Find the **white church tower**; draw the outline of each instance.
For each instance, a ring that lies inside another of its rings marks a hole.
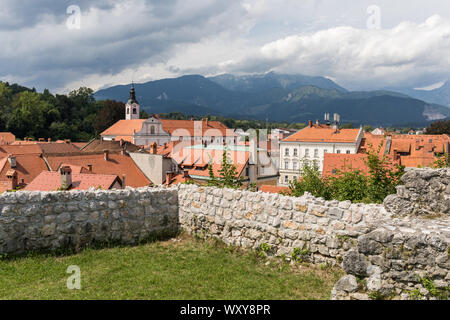
[[[128,120],[140,119],[140,106],[136,99],[135,89],[134,86],[134,82],[130,91],[130,98],[126,105],[126,114],[125,119]]]

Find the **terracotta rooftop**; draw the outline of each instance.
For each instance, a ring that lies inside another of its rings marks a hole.
[[[70,190],[86,190],[92,187],[96,188],[100,188],[104,190],[111,189],[117,181],[120,185],[121,181],[117,175],[88,174],[72,173],[72,184]],[[51,172],[43,171],[29,184],[25,188],[25,190],[30,191],[54,191],[58,190],[61,186],[61,180],[59,172]]]
[[[194,150],[187,148],[184,149],[184,155],[188,155],[183,159],[174,155],[173,159],[179,163],[181,162],[181,167],[188,170],[191,177],[197,176],[204,177],[209,177],[209,166],[212,165],[213,175],[219,178],[222,167],[222,162],[223,150],[200,149]],[[246,151],[228,151],[227,153],[231,162],[236,168],[236,177],[241,176],[245,167],[250,157],[250,152]]]
[[[84,146],[81,150],[84,152],[103,152],[105,149],[111,152],[119,152],[123,149],[130,152],[135,152],[139,150],[139,147],[129,142],[125,141],[120,142],[120,139],[116,139],[115,141],[108,141],[99,139],[95,139],[90,142]]]
[[[16,138],[15,135],[10,132],[0,132],[0,143],[3,144],[7,144],[14,143]]]
[[[328,126],[322,126],[312,125],[311,127],[309,126],[303,129],[283,140],[283,142],[329,142],[352,143],[356,142],[356,140],[361,129],[342,129],[336,130]]]
[[[0,146],[0,153],[9,154],[38,154],[45,153],[43,154],[64,153],[80,153],[80,149],[73,144],[69,142],[49,142],[29,141],[24,144],[20,144],[4,145]]]
[[[278,194],[283,192],[287,192],[290,190],[289,187],[278,186],[266,185],[262,185],[259,189],[259,191],[267,193],[276,193]]]
[[[124,174],[126,175],[126,186],[139,187],[147,186],[152,183],[135,164],[129,156],[118,153],[109,153],[107,162],[104,158],[104,153],[97,153],[74,154],[64,155],[53,154],[55,155],[46,155],[45,158],[51,169],[53,171],[57,170],[62,164],[66,164],[88,168],[88,165],[92,165],[92,173],[99,174],[116,175],[120,177]]]
[[[4,145],[0,146],[0,156],[9,155],[7,154],[20,155],[31,154],[38,155],[42,154],[42,149],[35,143],[31,144],[23,145]]]
[[[176,136],[194,136],[194,127],[201,123],[202,132],[203,136],[208,130],[215,136],[219,135],[219,133],[223,136],[237,136],[233,131],[220,122],[215,121],[174,120],[170,120],[160,119],[164,131],[171,135],[175,133]],[[100,134],[103,136],[109,135],[126,137],[132,135],[136,132],[142,130],[143,124],[147,119],[138,119],[134,120],[120,120]],[[212,131],[215,128],[217,132]]]
[[[337,154],[325,153],[324,158],[322,177],[326,178],[335,175],[338,171],[355,170],[359,170],[368,175],[369,170],[365,163],[368,155],[362,154]]]
[[[12,169],[16,171],[18,175],[18,182],[20,185],[23,178],[25,184],[29,183],[33,180],[43,171],[49,171],[43,159],[40,155],[32,154],[26,154],[24,155],[14,155],[16,162],[16,167],[12,168],[8,160],[8,156],[4,156],[0,160],[0,181],[6,181],[8,180],[6,176],[8,171]]]
[[[65,153],[73,153],[80,152],[80,149],[70,142],[65,142],[59,143],[53,142],[47,143],[40,143],[36,144],[41,148],[43,154]]]

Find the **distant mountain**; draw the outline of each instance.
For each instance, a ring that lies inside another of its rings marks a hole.
[[[428,102],[442,105],[446,106],[450,108],[450,81],[446,81],[444,85],[439,88],[431,90],[421,90],[405,88],[399,88],[394,90],[407,94],[412,97]]]
[[[345,92],[348,91],[331,80],[324,77],[315,77],[300,75],[294,75],[278,74],[270,71],[269,73],[258,75],[235,76],[230,74],[225,74],[208,78],[210,80],[220,85],[229,90],[245,92],[261,92],[275,88],[281,88],[289,90],[295,89],[304,86],[313,86],[325,89],[334,89],[341,92]]]
[[[424,125],[429,121],[450,117],[450,109],[443,106],[412,98],[403,93],[384,91],[350,92],[328,79],[321,77],[310,77],[270,73],[258,76],[241,76],[225,75],[209,78],[197,75],[192,75],[171,79],[165,79],[135,85],[137,98],[144,110],[154,113],[179,112],[198,116],[209,115],[220,115],[237,118],[266,119],[277,121],[304,122],[323,118],[323,113],[339,113],[343,122],[384,126],[414,124]],[[129,96],[130,85],[113,87],[95,92],[96,100],[111,99],[126,102]]]

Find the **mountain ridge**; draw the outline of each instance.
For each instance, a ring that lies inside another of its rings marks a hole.
[[[227,74],[208,78],[198,75],[187,75],[177,78],[157,80],[135,85],[138,100],[145,111],[155,113],[180,112],[197,116],[210,115],[234,116],[263,120],[267,118],[276,121],[307,121],[311,119],[321,119],[324,113],[339,113],[344,122],[371,124],[384,126],[407,123],[426,123],[431,120],[450,118],[450,109],[440,105],[423,101],[398,92],[386,90],[364,91],[349,91],[327,78],[269,73],[264,75],[236,76]],[[123,85],[100,90],[94,94],[97,99],[112,99],[124,102],[128,101],[129,85]]]

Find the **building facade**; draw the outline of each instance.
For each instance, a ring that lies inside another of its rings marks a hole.
[[[288,183],[301,177],[301,168],[305,165],[316,165],[321,173],[323,172],[324,155],[328,153],[337,154],[357,154],[363,137],[363,129],[338,129],[337,126],[325,125],[317,123],[313,125],[311,121],[308,126],[280,142],[280,171],[279,185],[284,186],[290,185]]]

